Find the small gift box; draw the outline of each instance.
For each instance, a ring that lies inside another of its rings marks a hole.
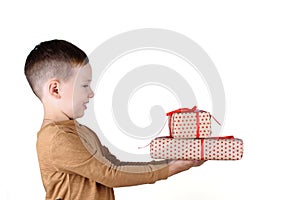
[[[200,138],[209,137],[211,134],[211,117],[212,117],[210,113],[202,110],[198,110],[196,106],[195,106],[191,109],[187,108],[183,108],[167,113],[167,115],[169,118],[169,128],[170,136],[176,138]],[[217,120],[215,121],[219,124]]]
[[[153,159],[166,159],[189,160],[240,160],[243,155],[243,141],[232,136],[227,136],[223,137],[215,137],[196,139],[183,139],[167,137],[158,137],[151,141],[150,146],[150,154]]]

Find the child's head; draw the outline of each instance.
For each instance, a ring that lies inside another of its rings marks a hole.
[[[45,111],[54,112],[54,115],[59,114],[65,115],[69,118],[76,118],[82,116],[88,100],[93,97],[93,93],[90,87],[90,85],[92,74],[87,55],[80,49],[74,45],[64,40],[52,40],[50,41],[42,42],[31,51],[26,60],[25,67],[25,75],[35,95],[41,100],[44,105]]]

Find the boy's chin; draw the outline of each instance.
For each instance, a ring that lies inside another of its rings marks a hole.
[[[73,119],[75,119],[82,118],[84,115],[84,110],[82,113],[78,113],[75,115],[74,115]]]

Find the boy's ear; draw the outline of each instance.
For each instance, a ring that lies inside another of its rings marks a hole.
[[[48,87],[48,91],[50,95],[56,98],[60,98],[60,96],[61,98],[59,89],[60,87],[60,82],[57,80],[52,80],[51,82],[50,80]]]

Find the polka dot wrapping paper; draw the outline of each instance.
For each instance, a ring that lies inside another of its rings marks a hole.
[[[170,135],[175,138],[198,138],[209,137],[211,134],[211,118],[209,113],[189,112],[185,112],[183,113],[175,113],[171,116],[170,117],[169,121]]]
[[[167,113],[167,115],[169,118],[169,128],[170,136],[174,138],[201,138],[210,137],[212,132],[211,127],[211,115],[208,111],[198,110],[196,106],[195,105],[192,109],[186,108],[181,108],[177,110]],[[219,122],[214,118],[217,123],[219,124]]]
[[[168,137],[158,137],[151,141],[150,146],[150,154],[153,159],[166,159],[189,160],[240,160],[243,155],[243,142],[241,139],[235,138],[232,136],[226,136],[224,137],[216,137],[196,139],[194,138],[184,139]]]

